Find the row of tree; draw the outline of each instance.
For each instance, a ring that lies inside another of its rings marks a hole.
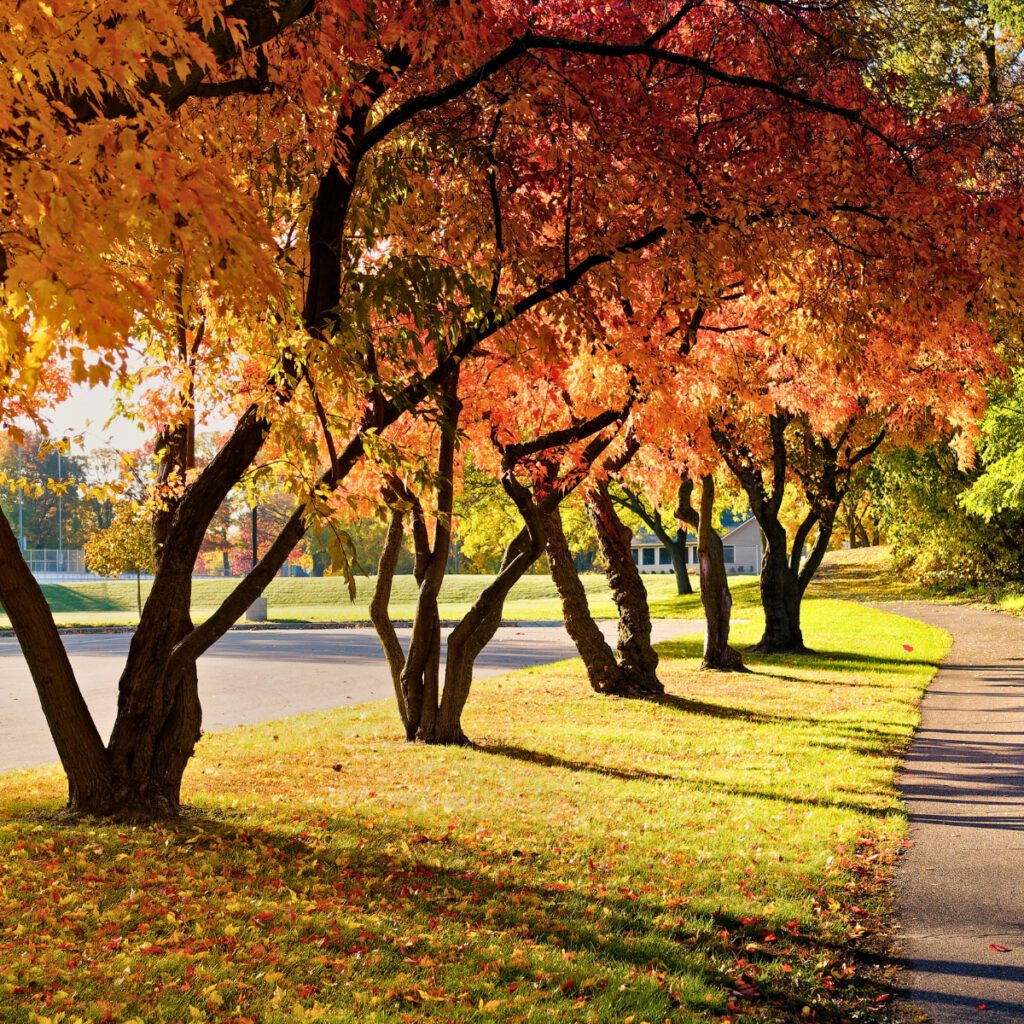
[[[326,531],[333,561],[343,569],[352,550],[336,519],[347,509],[387,508],[388,531],[374,608],[408,736],[459,743],[475,658],[496,630],[508,590],[546,550],[592,682],[603,693],[660,693],[646,605],[612,493],[617,478],[678,499],[678,518],[698,528],[710,664],[728,665],[728,594],[709,522],[717,464],[734,474],[765,536],[763,650],[802,650],[799,605],[854,476],[881,448],[949,438],[967,459],[990,377],[1002,369],[996,342],[1015,324],[1024,220],[1016,132],[1014,4],[1000,4],[1001,27],[972,3],[927,5],[847,0],[822,5],[763,0],[591,3],[256,0],[104,5],[72,0],[59,6],[7,4],[0,56],[12,73],[0,80],[0,195],[4,195],[0,239],[0,416],[6,424],[39,422],[73,382],[112,383],[155,437],[154,580],[118,686],[118,715],[109,741],[99,737],[48,609],[5,518],[0,516],[0,598],[16,629],[66,772],[73,811],[143,817],[177,813],[182,775],[201,732],[196,662],[264,589],[312,525]],[[494,580],[450,635],[442,680],[437,592],[450,551],[461,452],[500,482],[519,517]],[[221,506],[239,482],[267,478],[294,495],[293,505],[254,566],[206,622],[190,620],[191,572]],[[617,648],[599,643],[566,556],[560,506],[578,493],[598,539],[621,614]],[[401,651],[385,609],[396,551],[409,530],[420,594],[411,649]],[[196,460],[196,437],[205,424],[228,415],[236,424],[207,462]],[[782,524],[787,490],[798,485],[808,509],[791,537]],[[937,27],[949,48],[930,46]]]

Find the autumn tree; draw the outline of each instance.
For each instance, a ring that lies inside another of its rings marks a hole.
[[[110,578],[116,579],[130,573],[135,574],[138,612],[142,612],[141,574],[152,572],[155,566],[152,544],[152,521],[145,508],[129,501],[122,501],[116,509],[110,525],[93,533],[85,543],[85,560],[88,571]]]
[[[767,543],[760,578],[766,629],[756,649],[767,652],[799,652],[805,650],[800,621],[801,600],[828,547],[839,510],[857,476],[883,444],[916,446],[937,435],[957,438],[966,445],[983,402],[985,377],[996,365],[980,329],[961,323],[938,345],[936,328],[926,342],[903,335],[896,346],[885,329],[844,352],[805,349],[797,353],[753,332],[730,335],[729,350],[737,376],[720,382],[719,403],[709,414],[708,429],[715,446],[745,492]],[[792,533],[783,526],[782,510],[788,484],[797,485],[806,510]],[[738,401],[728,389],[740,388],[745,380],[748,391]]]
[[[5,136],[4,193],[16,200],[4,232],[1,414],[8,423],[40,398],[42,363],[60,361],[77,378],[150,386],[143,414],[159,441],[156,576],[120,680],[118,718],[108,745],[99,738],[39,588],[24,565],[5,519],[0,519],[0,596],[21,642],[69,780],[70,807],[91,813],[145,816],[177,813],[182,774],[201,731],[196,660],[261,593],[353,468],[484,348],[538,343],[619,302],[659,259],[683,292],[702,293],[726,263],[753,276],[760,261],[783,259],[814,224],[840,237],[883,217],[894,236],[923,218],[956,223],[958,210],[924,203],[931,165],[912,175],[914,128],[867,90],[833,12],[757,3],[565,8],[489,4],[373,9],[327,4],[172,5],[139,18],[125,0],[126,18],[86,6],[16,8],[3,40],[5,108],[20,112]],[[190,621],[191,573],[211,520],[269,443],[296,463],[294,509],[257,564],[205,623]],[[196,425],[210,406],[235,412],[237,425],[206,467],[194,464]],[[643,366],[627,345],[622,365]]]

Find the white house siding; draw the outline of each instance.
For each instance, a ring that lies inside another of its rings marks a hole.
[[[727,574],[755,574],[760,571],[762,556],[762,539],[760,530],[755,519],[751,518],[722,535]],[[642,574],[673,572],[670,553],[653,534],[639,530],[632,540],[631,548],[634,562]],[[687,564],[690,568],[697,566],[696,540],[692,535],[688,535],[687,554]]]

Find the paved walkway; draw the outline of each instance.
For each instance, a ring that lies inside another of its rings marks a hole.
[[[232,631],[225,635],[198,662],[204,728],[208,731],[393,697],[391,678],[374,630],[363,627],[327,630]],[[38,765],[56,760],[56,753],[17,639],[0,637],[0,770]],[[86,700],[103,735],[108,735],[114,719],[118,679],[132,638],[127,633],[68,635],[64,641]],[[560,622],[501,627],[475,663],[475,679],[577,656],[576,649]],[[653,638],[657,641],[703,630],[703,620],[658,620],[653,622]],[[616,629],[616,622],[602,622],[601,627],[610,638]],[[410,629],[399,629],[399,637],[407,647]]]
[[[906,967],[904,979],[909,1005],[924,1011],[936,1024],[958,1024],[966,1021],[999,1024],[1024,1023],[1024,619],[968,607],[902,601],[884,608],[949,630],[954,638],[953,648],[923,700],[921,725],[907,761],[902,787],[910,818],[911,846],[899,869],[900,948]]]

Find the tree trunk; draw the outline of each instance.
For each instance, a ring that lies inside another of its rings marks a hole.
[[[677,596],[684,596],[692,594],[693,590],[688,573],[686,557],[687,548],[685,531],[681,531],[676,540],[665,544],[670,553],[677,586]]]
[[[545,520],[545,545],[552,577],[560,595],[566,629],[577,648],[586,670],[591,687],[598,693],[615,693],[625,690],[627,681],[611,647],[590,612],[585,590],[577,572],[562,525],[560,511],[556,508]]]
[[[510,543],[506,550],[496,579],[485,588],[469,611],[453,630],[448,639],[443,693],[437,717],[429,734],[421,729],[420,739],[431,744],[463,745],[469,742],[462,729],[461,717],[471,689],[473,668],[476,659],[501,624],[504,602],[511,589],[535,562],[543,547],[543,533],[539,518],[525,526]]]
[[[764,634],[752,650],[761,653],[805,653],[807,649],[804,644],[800,624],[800,615],[802,594],[798,570],[792,569],[786,554],[786,531],[779,522],[766,520],[760,524],[767,542],[760,576],[760,590],[765,619]]]
[[[198,693],[198,675],[195,661],[191,660],[172,669],[158,652],[170,649],[193,628],[190,616],[168,617],[162,637],[152,639],[137,631],[132,640],[129,661],[119,683],[119,710],[108,749],[117,784],[117,800],[114,808],[80,808],[88,813],[115,814],[123,818],[151,819],[176,816],[180,809],[181,780],[201,734],[201,708]]]
[[[600,482],[588,492],[585,502],[589,518],[595,527],[601,551],[606,563],[606,573],[613,597],[619,611],[618,638],[616,659],[623,674],[623,684],[613,691],[605,691],[619,696],[650,697],[663,695],[664,688],[657,676],[658,656],[651,642],[651,623],[646,589],[630,552],[631,532],[618,517],[608,491],[607,482]]]
[[[724,548],[721,538],[713,526],[713,516],[715,489],[713,476],[704,475],[701,482],[701,496],[697,537],[697,549],[700,572],[701,597],[706,623],[702,668],[723,671],[744,671],[741,654],[729,645],[732,600],[724,558]]]
[[[27,565],[6,516],[0,509],[0,600],[10,619],[31,674],[52,736],[68,780],[68,806],[73,812],[92,806],[111,806],[115,789],[112,768],[101,738],[75,678],[70,662],[42,590]]]
[[[230,561],[228,549],[222,549],[222,564],[223,574],[226,579],[230,576]]]

